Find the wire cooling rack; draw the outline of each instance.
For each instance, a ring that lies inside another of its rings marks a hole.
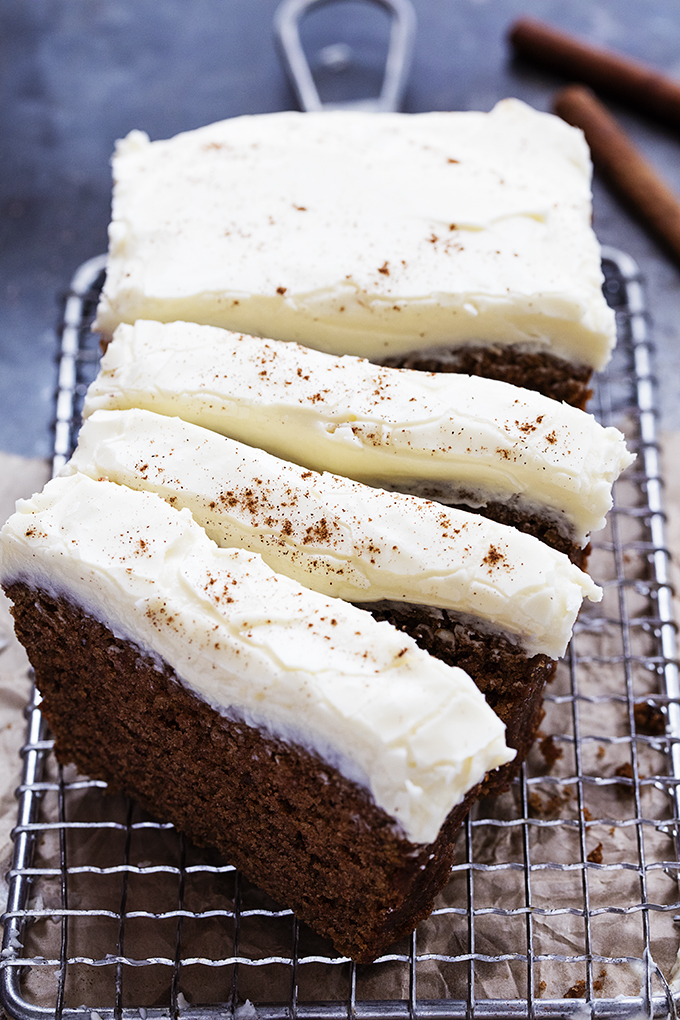
[[[105,786],[57,765],[39,710],[39,694],[30,707],[0,968],[2,1003],[15,1018],[206,1018],[237,1016],[237,1020],[498,1017],[676,1017],[676,997],[669,986],[680,938],[674,923],[678,902],[678,800],[680,704],[656,439],[648,325],[637,267],[624,253],[605,251],[606,295],[618,314],[619,345],[607,373],[599,379],[592,408],[603,423],[622,427],[639,459],[615,487],[615,508],[592,550],[591,571],[605,589],[604,601],[583,610],[568,654],[547,694],[543,735],[512,790],[495,801],[478,803],[460,835],[452,877],[429,921],[371,966],[355,966],[247,882],[227,862],[189,845],[169,826],[157,822],[121,796],[103,794]],[[74,446],[84,391],[97,370],[99,347],[89,328],[103,276],[103,259],[93,259],[78,271],[64,306],[56,413],[54,469],[58,471]]]

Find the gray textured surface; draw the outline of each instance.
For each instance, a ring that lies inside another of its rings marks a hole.
[[[271,25],[275,0],[0,0],[0,449],[30,456],[46,455],[49,447],[56,299],[80,261],[105,249],[110,196],[109,158],[115,139],[138,126],[157,139],[227,116],[290,108],[295,105],[272,42]],[[680,76],[680,0],[486,0],[415,0],[419,22],[414,63],[406,103],[406,110],[489,108],[500,98],[512,94],[546,110],[561,80],[511,60],[504,38],[510,23],[522,13],[534,14],[599,43],[612,46]],[[597,180],[595,186],[595,227],[602,242],[624,248],[639,261],[647,278],[658,349],[662,426],[680,430],[678,333],[680,318],[679,270]],[[625,126],[673,186],[680,192],[680,136],[618,109]],[[333,40],[331,21],[343,35],[336,12],[309,29],[312,47]],[[372,20],[361,31],[363,42],[375,32]]]

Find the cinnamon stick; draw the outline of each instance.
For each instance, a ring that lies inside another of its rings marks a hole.
[[[603,48],[596,47],[533,18],[522,18],[515,22],[509,34],[509,40],[517,53],[571,79],[590,85],[599,92],[608,95],[674,127],[680,127],[680,84],[644,63]]]
[[[607,110],[588,89],[574,84],[562,90],[555,98],[554,111],[567,122],[582,129],[590,147],[594,163],[623,199],[661,241],[665,243],[676,260],[680,261],[680,201],[630,140]]]

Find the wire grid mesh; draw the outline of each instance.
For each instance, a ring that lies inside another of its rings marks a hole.
[[[617,484],[608,527],[593,545],[591,571],[605,589],[604,600],[581,613],[569,653],[547,695],[543,735],[512,790],[494,801],[478,803],[461,831],[452,877],[429,920],[370,967],[351,964],[217,857],[190,846],[171,826],[155,821],[122,796],[101,794],[106,785],[57,766],[39,709],[38,693],[30,709],[0,972],[3,1005],[15,1017],[211,1017],[235,1014],[241,1020],[292,1018],[563,1017],[676,1016],[676,1000],[664,976],[670,974],[677,950],[678,802],[680,703],[656,440],[648,326],[637,267],[627,255],[605,251],[606,295],[617,311],[620,344],[606,374],[598,382],[593,409],[603,423],[622,427],[639,459]],[[74,446],[85,388],[96,372],[100,349],[89,328],[103,278],[103,259],[93,259],[78,270],[64,307],[57,402],[54,469],[58,470]]]

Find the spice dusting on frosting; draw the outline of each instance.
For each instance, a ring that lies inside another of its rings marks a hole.
[[[186,422],[140,410],[94,412],[84,423],[76,453],[67,469],[98,477],[104,468],[108,477],[122,485],[153,490],[177,507],[186,507],[214,540],[225,546],[238,546],[261,554],[272,568],[322,592],[358,603],[382,598],[438,606],[473,616],[518,636],[529,652],[562,655],[583,596],[599,599],[599,589],[566,556],[542,545],[537,539],[487,519],[412,496],[371,488],[343,477],[315,473]],[[143,478],[137,469],[140,449],[149,448],[152,439],[157,467],[172,457],[175,470]],[[223,489],[223,478],[230,478],[230,489]]]
[[[491,544],[482,562],[486,564],[491,568],[499,566],[500,564],[508,562],[506,557],[497,546]]]
[[[138,130],[119,143],[114,161],[115,189],[107,276],[97,326],[110,333],[123,320],[197,321],[303,343],[337,354],[360,353],[376,358],[452,344],[523,344],[579,364],[600,367],[607,361],[615,337],[614,318],[603,297],[599,250],[590,223],[590,161],[582,136],[558,118],[535,111],[516,100],[505,100],[488,113],[368,114],[338,111],[331,115],[286,113],[234,118],[155,143]],[[228,224],[214,213],[221,208],[230,210]],[[456,277],[451,276],[451,257],[456,257]],[[132,270],[141,263],[144,277]]]
[[[588,414],[535,393],[494,380],[454,374],[436,374],[383,368],[378,371],[364,359],[337,358],[293,344],[277,343],[196,324],[140,321],[135,326],[121,325],[103,357],[101,372],[88,391],[85,403],[85,416],[100,408],[127,408],[135,406],[194,422],[313,469],[325,469],[375,485],[418,492],[429,482],[451,492],[450,502],[459,503],[462,489],[470,493],[474,504],[520,496],[552,511],[556,524],[571,541],[586,546],[590,533],[602,527],[611,504],[611,484],[631,460],[621,434],[615,428],[603,428]]]

